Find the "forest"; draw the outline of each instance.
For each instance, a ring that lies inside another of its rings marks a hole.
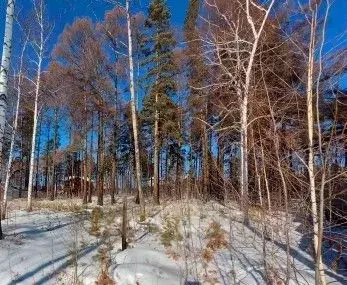
[[[0,284],[282,284],[346,284],[347,268],[347,25],[339,35],[330,36],[336,11],[340,9],[340,21],[347,23],[347,7],[343,0],[152,0],[90,0],[103,11],[101,18],[77,14],[59,30],[51,17],[50,0],[1,0],[0,7],[4,14],[0,27],[4,33],[0,77],[0,150],[1,156],[0,187]],[[185,7],[182,23],[178,23],[171,7]],[[37,249],[48,255],[30,260]],[[79,1],[60,1],[69,9]],[[71,238],[60,248],[62,236]]]

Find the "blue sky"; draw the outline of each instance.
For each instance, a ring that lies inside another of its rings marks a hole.
[[[54,23],[54,29],[50,41],[51,48],[52,47],[63,30],[65,26],[72,23],[77,17],[89,17],[94,21],[103,19],[105,11],[112,9],[113,5],[103,0],[46,0],[47,11],[49,20]],[[172,24],[175,26],[180,26],[183,22],[188,4],[188,0],[168,0],[172,15]],[[16,0],[17,4],[16,11],[18,13],[26,14],[32,6],[32,0]],[[0,43],[2,44],[3,39],[4,21],[5,11],[7,0],[0,0]],[[146,12],[150,0],[133,0],[132,9],[134,11],[138,11],[140,10]]]
[[[88,17],[95,21],[103,19],[105,11],[112,9],[114,5],[110,4],[103,0],[46,0],[47,16],[48,20],[54,24],[54,28],[50,38],[49,45],[47,48],[47,55],[49,55],[60,34],[62,33],[66,25],[72,24],[75,19],[81,17]],[[175,28],[183,24],[186,11],[188,4],[188,0],[168,0],[168,4],[170,8],[172,16],[172,24]],[[27,15],[32,8],[32,0],[16,0],[16,13],[20,19]],[[7,0],[0,0],[0,41],[1,47],[3,40],[4,25],[5,19],[5,12]],[[131,8],[133,12],[142,11],[146,14],[150,0],[133,0]],[[20,36],[18,36],[18,32],[14,32],[14,47],[12,55],[13,60],[20,53],[19,48]],[[68,134],[64,132],[60,133],[63,146],[67,145],[68,138]],[[48,60],[45,61],[45,67],[48,63]]]
[[[94,21],[103,19],[105,11],[112,9],[113,5],[103,0],[46,0],[47,11],[49,20],[54,23],[54,29],[50,39],[50,44],[48,48],[49,53],[66,25],[71,24],[77,17],[89,17]],[[327,28],[326,38],[327,38],[325,51],[335,47],[337,43],[342,43],[342,46],[347,47],[347,34],[343,33],[347,31],[347,0],[330,0],[332,3]],[[175,27],[181,27],[183,23],[189,0],[167,0],[172,16],[172,25]],[[16,0],[17,4],[16,13],[20,13],[19,19],[27,14],[32,5],[32,0]],[[4,17],[7,0],[0,0],[0,43],[2,47],[4,24]],[[137,11],[141,10],[146,14],[150,0],[133,0],[132,10]],[[16,43],[13,53],[13,57],[18,56],[17,46],[20,38],[16,32],[14,39]],[[347,78],[342,84],[347,86]],[[279,2],[288,0],[276,0]]]
[[[71,24],[76,17],[89,17],[94,20],[102,19],[105,11],[111,9],[112,5],[103,0],[46,0],[49,21],[54,22],[54,30],[51,39],[51,46],[53,46],[59,35],[67,24]],[[344,41],[344,46],[347,46],[347,34],[340,39],[336,38],[347,30],[347,0],[330,0],[332,4],[327,29],[327,48],[333,47],[338,42]],[[168,0],[172,16],[172,24],[177,27],[181,26],[183,23],[189,0]],[[4,20],[5,11],[7,0],[0,0],[0,43],[1,45],[3,40]],[[30,9],[32,0],[16,0],[17,4],[17,13],[25,14]],[[133,10],[141,10],[146,12],[150,0],[133,0]],[[279,1],[287,1],[285,0],[276,0]]]
[[[343,41],[343,46],[347,46],[347,9],[347,0],[334,0],[336,1],[329,0],[332,2],[331,5],[326,33],[327,37],[327,47],[332,48],[330,47],[336,46],[337,43]],[[339,37],[342,36],[342,38]]]

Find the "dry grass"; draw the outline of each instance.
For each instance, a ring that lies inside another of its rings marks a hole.
[[[215,252],[216,252],[221,249],[226,248],[227,248],[228,245],[226,232],[223,230],[220,224],[214,221],[209,225],[206,235],[207,242],[206,246],[203,250],[202,254],[202,258],[207,262],[209,262],[213,259]]]
[[[114,285],[117,283],[114,280],[113,281],[103,269],[97,280],[95,283],[98,285]]]
[[[37,210],[46,209],[55,212],[78,212],[83,210],[84,208],[81,204],[81,202],[78,203],[76,200],[61,200],[49,201],[41,200],[37,200],[33,202],[33,210]]]

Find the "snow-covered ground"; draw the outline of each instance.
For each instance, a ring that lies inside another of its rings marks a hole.
[[[11,202],[9,216],[2,224],[6,239],[0,242],[0,284],[95,284],[103,271],[119,285],[181,284],[266,284],[263,253],[266,252],[267,275],[278,281],[286,275],[286,252],[284,216],[281,212],[273,213],[271,217],[262,215],[259,211],[254,210],[251,215],[252,223],[248,228],[241,223],[242,214],[233,203],[226,207],[213,202],[203,203],[196,201],[164,201],[161,206],[147,206],[148,218],[145,223],[138,222],[138,208],[129,197],[128,220],[128,238],[129,246],[127,250],[121,252],[121,198],[115,206],[107,205],[99,209],[94,204],[81,209],[79,200],[61,200],[54,202],[44,202],[36,204],[36,209],[30,213],[24,211],[24,204],[19,199]],[[295,229],[301,228],[299,222],[290,222],[291,284],[314,284],[314,267],[311,256],[303,246],[303,235]],[[333,284],[346,284],[347,280],[344,276],[327,269],[327,280]],[[267,237],[264,245],[260,228],[265,224]]]

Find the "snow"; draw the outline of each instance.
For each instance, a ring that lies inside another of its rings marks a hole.
[[[77,280],[83,284],[95,284],[104,265],[102,256],[107,257],[108,263],[107,269],[108,275],[120,285],[201,284],[265,284],[264,277],[263,246],[260,230],[263,220],[253,213],[251,227],[246,227],[241,223],[242,214],[234,203],[224,206],[214,202],[202,203],[198,201],[168,201],[159,206],[147,205],[148,218],[145,223],[139,223],[139,207],[129,198],[128,209],[128,235],[129,249],[121,251],[120,231],[121,227],[121,202],[112,207],[106,199],[104,207],[100,208],[103,213],[100,222],[99,234],[93,234],[91,230],[92,210],[97,205],[93,204],[86,209],[79,209],[76,205],[80,205],[80,200],[61,200],[54,202],[36,204],[41,206],[31,213],[24,211],[19,201],[11,201],[9,217],[2,223],[6,239],[0,242],[0,284],[72,284]],[[268,235],[274,238],[266,241],[267,266],[271,269],[270,275],[276,281],[284,278],[286,263],[285,225],[283,212],[275,212],[262,218],[266,220]],[[290,220],[291,284],[314,284],[314,263],[306,245],[308,239],[299,231],[300,223]],[[346,277],[327,268],[327,281],[333,284],[346,284]],[[214,240],[209,233],[215,224],[220,228],[220,238]],[[75,209],[69,213],[66,209]]]
[[[182,283],[180,276],[179,267],[163,253],[149,248],[131,248],[119,253],[116,258],[116,264],[113,275],[114,279],[118,285],[157,284],[178,285]]]
[[[70,266],[71,260],[71,250],[74,241],[75,231],[80,231],[81,223],[74,215],[57,213],[46,211],[28,213],[24,211],[15,211],[9,218],[4,226],[4,230],[6,235],[6,239],[0,243],[0,276],[1,284],[55,284],[59,283],[59,275],[62,275],[66,268]],[[80,254],[82,258],[95,249],[95,244],[90,243],[82,248]],[[83,244],[84,236],[80,234],[79,243]]]

